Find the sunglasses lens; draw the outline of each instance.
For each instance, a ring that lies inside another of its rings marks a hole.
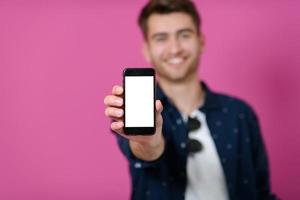
[[[203,147],[201,143],[197,140],[193,139],[188,139],[187,148],[188,146],[188,151],[189,153],[193,153],[200,152],[201,151]]]
[[[187,126],[189,132],[195,130],[199,129],[201,126],[201,124],[199,120],[198,119],[189,117],[188,119]]]

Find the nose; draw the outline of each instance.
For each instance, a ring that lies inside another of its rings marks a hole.
[[[181,52],[182,48],[180,42],[177,38],[174,38],[170,40],[169,46],[169,50],[170,54],[175,55]]]

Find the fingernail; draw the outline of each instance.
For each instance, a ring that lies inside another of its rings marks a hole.
[[[123,110],[117,110],[116,113],[118,116],[122,116],[123,114]]]
[[[118,128],[121,128],[122,126],[122,122],[118,122],[117,125]]]
[[[122,105],[123,101],[122,99],[118,99],[114,101],[116,102],[115,103],[119,105]]]

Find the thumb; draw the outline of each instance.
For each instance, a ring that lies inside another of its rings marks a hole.
[[[163,108],[163,106],[160,100],[156,100],[155,104],[156,102],[156,110],[157,114],[160,114],[162,112]]]
[[[161,113],[163,109],[163,106],[160,100],[156,100],[156,124],[158,129],[156,129],[161,131],[162,126],[163,122],[162,116]]]

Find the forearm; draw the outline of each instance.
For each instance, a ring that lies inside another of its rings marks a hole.
[[[143,143],[132,141],[129,142],[130,148],[133,154],[138,158],[145,161],[153,161],[159,158],[162,154],[164,150],[165,146],[165,141],[162,135],[161,135],[159,140],[157,142],[150,144],[152,143]]]

